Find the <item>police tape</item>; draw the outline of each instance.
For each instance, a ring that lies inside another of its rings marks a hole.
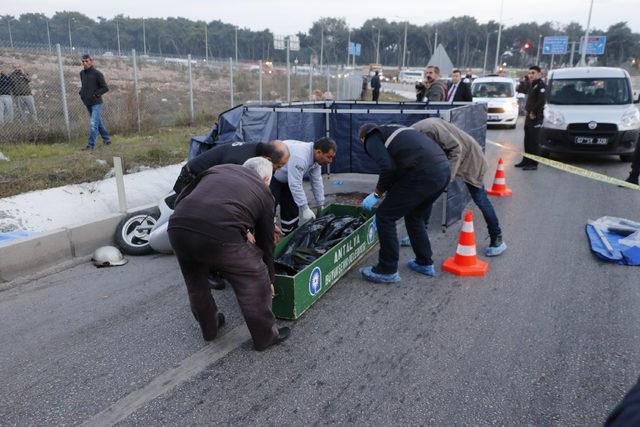
[[[523,156],[542,164],[567,172],[594,180],[606,183],[620,186],[637,190],[640,190],[640,185],[633,184],[620,179],[609,177],[609,176],[567,164],[528,153],[524,153],[500,143],[493,141],[487,139],[487,143],[503,148],[510,151],[517,152]]]

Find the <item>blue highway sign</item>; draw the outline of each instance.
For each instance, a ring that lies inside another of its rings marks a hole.
[[[567,53],[568,41],[568,36],[553,36],[549,37],[544,37],[542,53],[545,55],[561,55]]]

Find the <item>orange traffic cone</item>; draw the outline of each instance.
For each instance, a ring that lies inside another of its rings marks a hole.
[[[467,210],[465,216],[464,222],[461,230],[458,244],[455,256],[447,258],[442,266],[442,269],[451,273],[462,276],[484,276],[488,270],[488,264],[476,258],[476,248],[472,214],[471,210]]]
[[[506,178],[504,170],[504,166],[502,158],[500,158],[498,163],[494,181],[492,188],[486,191],[489,195],[498,196],[511,196],[513,191],[506,187]]]

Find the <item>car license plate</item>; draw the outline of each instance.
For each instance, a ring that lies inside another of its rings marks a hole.
[[[499,120],[499,116],[497,115],[493,115],[489,114],[488,116],[488,120],[491,121],[495,121]]]
[[[575,143],[577,144],[588,145],[607,145],[609,139],[601,137],[596,138],[592,137],[575,137]]]

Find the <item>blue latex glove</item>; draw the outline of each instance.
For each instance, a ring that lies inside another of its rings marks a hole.
[[[365,211],[370,211],[377,206],[377,205],[380,199],[375,196],[375,193],[371,193],[363,200],[361,205],[363,209],[367,210]]]

